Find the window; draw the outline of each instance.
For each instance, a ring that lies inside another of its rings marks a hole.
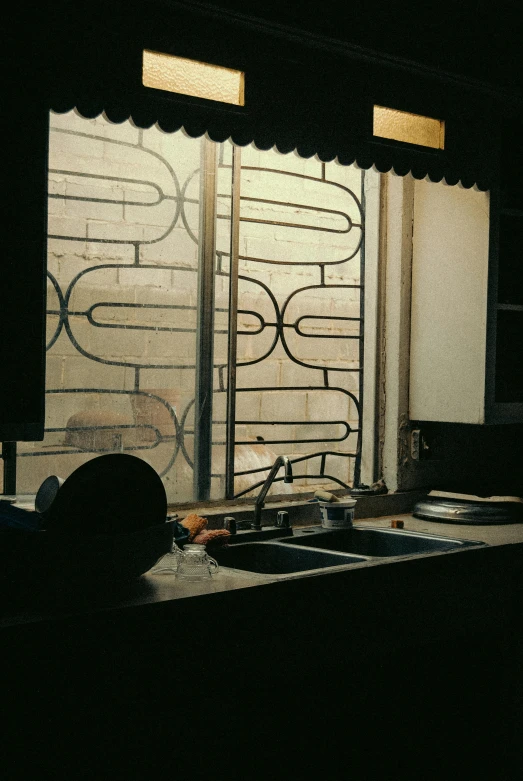
[[[190,138],[183,131],[168,135],[155,127],[141,131],[128,122],[116,126],[101,117],[88,120],[74,112],[51,115],[49,174],[47,384],[45,441],[18,445],[18,492],[32,494],[50,473],[65,478],[87,459],[106,452],[123,451],[145,458],[163,478],[170,504],[244,496],[260,484],[277,454],[288,454],[293,462],[294,484],[275,483],[273,493],[310,492],[319,487],[347,487],[359,482],[363,381],[364,182],[374,172],[300,157]]]

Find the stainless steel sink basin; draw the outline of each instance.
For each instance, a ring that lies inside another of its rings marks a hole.
[[[212,554],[220,566],[264,574],[285,574],[326,568],[365,561],[364,557],[344,554],[337,552],[327,552],[319,550],[310,550],[306,548],[283,545],[281,540],[277,542],[248,542],[218,549],[213,549]],[[290,543],[294,538],[289,538]]]
[[[400,530],[355,527],[343,530],[324,530],[318,527],[312,530],[307,529],[295,530],[293,537],[280,541],[282,545],[305,546],[312,548],[376,558],[406,556],[483,545],[481,542],[440,537],[426,534]]]

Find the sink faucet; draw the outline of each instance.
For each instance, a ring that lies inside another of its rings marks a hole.
[[[285,468],[284,483],[293,483],[292,465],[288,456],[278,456],[275,461],[265,481],[255,502],[253,520],[250,528],[256,530],[261,530],[261,512],[264,505],[265,498],[281,466]]]

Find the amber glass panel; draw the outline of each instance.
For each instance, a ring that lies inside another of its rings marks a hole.
[[[193,60],[145,50],[143,54],[143,71],[142,78],[144,86],[237,105],[244,105],[244,76],[243,72]]]
[[[373,134],[380,137],[437,149],[444,149],[444,121],[393,109],[375,105],[373,119]]]

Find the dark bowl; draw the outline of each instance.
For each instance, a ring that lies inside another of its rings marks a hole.
[[[44,528],[57,534],[71,534],[76,533],[95,536],[101,534],[119,534],[139,531],[163,523],[167,516],[167,501],[165,489],[161,479],[151,465],[138,457],[122,453],[112,453],[93,458],[78,467],[64,482],[44,515]]]

